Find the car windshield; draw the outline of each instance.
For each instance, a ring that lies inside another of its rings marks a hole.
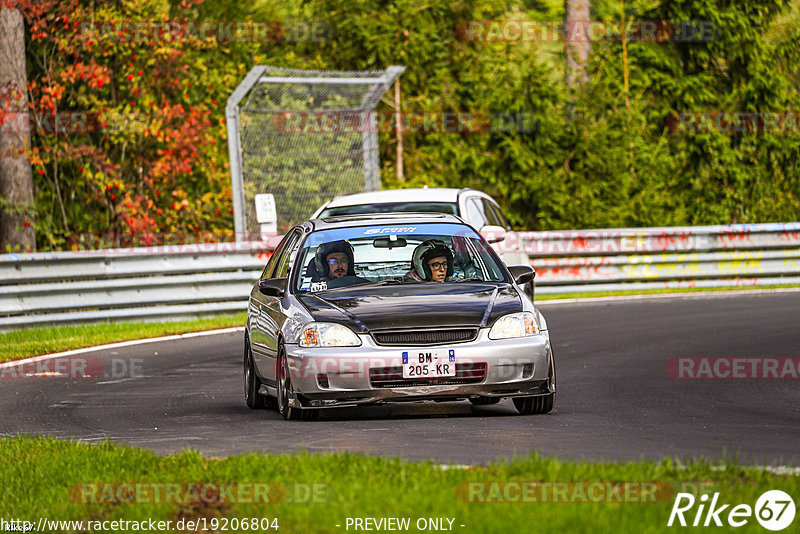
[[[457,214],[457,207],[456,203],[444,202],[394,202],[390,203],[361,204],[348,206],[333,207],[325,209],[321,212],[318,218],[323,218],[344,215],[401,212],[415,212],[436,213]]]
[[[295,289],[299,292],[313,292],[374,283],[384,284],[479,281],[502,282],[506,277],[494,254],[483,239],[472,228],[461,224],[443,223],[398,225],[376,225],[322,230],[309,235],[297,257],[301,270],[295,279]]]

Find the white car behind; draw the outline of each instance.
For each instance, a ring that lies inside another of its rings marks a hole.
[[[491,196],[478,190],[466,188],[415,188],[411,189],[386,190],[338,196],[324,204],[312,215],[312,219],[354,214],[386,213],[395,212],[433,212],[453,214],[460,217],[475,229],[482,233],[489,231],[495,235],[512,231],[510,224],[497,203]],[[523,250],[513,251],[502,250],[496,243],[492,245],[506,265],[531,265],[531,260]]]

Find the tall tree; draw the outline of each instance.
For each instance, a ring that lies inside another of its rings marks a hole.
[[[573,87],[577,84],[584,84],[589,81],[587,67],[590,50],[590,44],[587,27],[590,19],[591,0],[565,0],[565,13],[564,17],[566,40],[565,46],[566,64],[566,82],[568,87]]]
[[[32,221],[34,212],[32,170],[27,155],[30,144],[30,137],[28,117],[27,82],[23,17],[21,11],[8,5],[0,6],[0,55],[3,59],[0,63],[0,109],[2,113],[0,123],[0,252],[7,250],[34,250],[36,246]]]

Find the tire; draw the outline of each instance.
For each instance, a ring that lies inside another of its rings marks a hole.
[[[252,351],[248,337],[245,335],[244,358],[244,391],[246,404],[251,409],[264,409],[274,404],[274,400],[272,397],[264,396],[258,393],[262,383],[256,374]]]
[[[483,406],[496,404],[500,402],[501,398],[483,397],[479,397],[477,398],[470,398],[469,401],[473,406]]]
[[[291,380],[284,345],[279,346],[277,361],[277,390],[278,394],[277,401],[277,408],[282,417],[287,420],[306,420],[308,421],[317,419],[319,413],[319,409],[305,409],[289,406],[288,399],[288,395],[292,390]]]

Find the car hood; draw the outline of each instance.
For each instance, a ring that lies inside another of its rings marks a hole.
[[[358,333],[379,330],[492,325],[496,319],[505,314],[522,311],[522,303],[515,289],[507,283],[435,283],[380,286],[359,286],[314,294],[298,295],[299,300],[308,310],[315,321],[334,322],[347,325]]]

